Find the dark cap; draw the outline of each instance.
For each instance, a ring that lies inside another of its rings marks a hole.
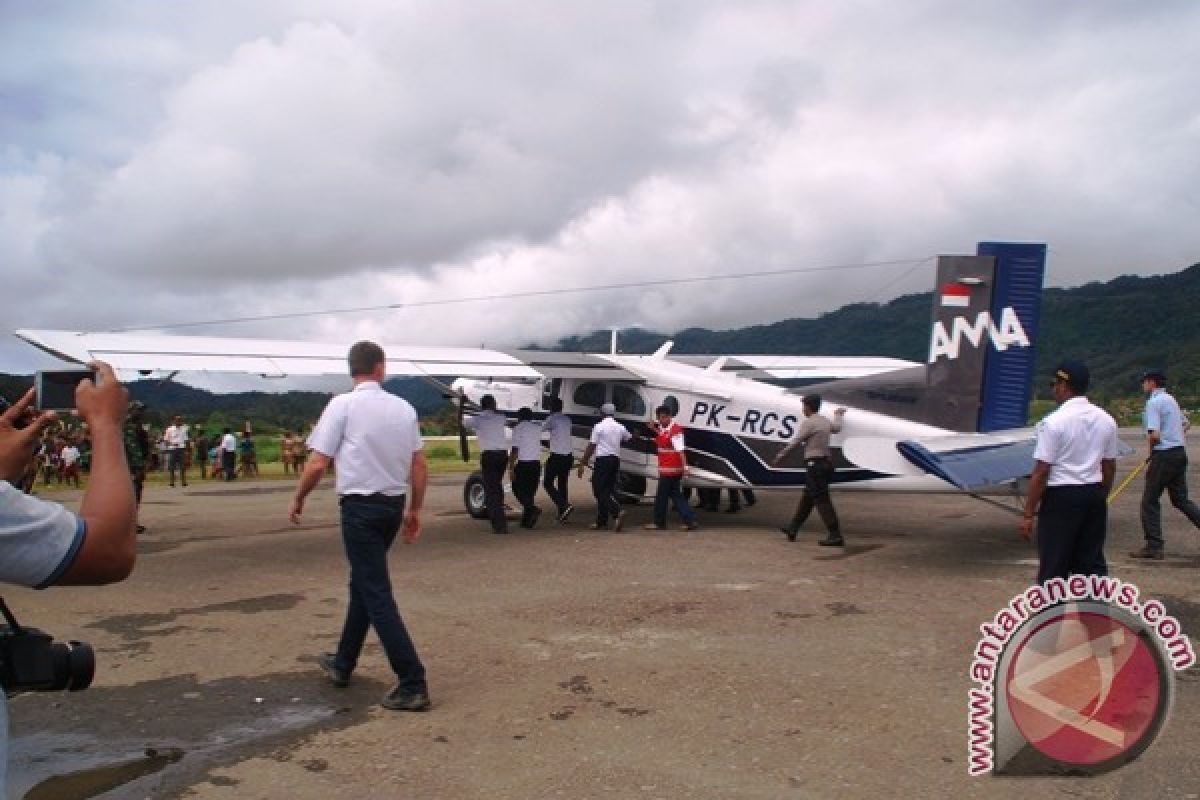
[[[1065,381],[1075,394],[1081,394],[1086,392],[1090,383],[1090,372],[1087,366],[1081,362],[1072,360],[1066,360],[1059,363],[1054,372],[1055,380]]]
[[[1142,375],[1141,375],[1140,381],[1150,380],[1154,380],[1158,386],[1165,386],[1166,382],[1166,376],[1164,371],[1157,369],[1146,370]]]

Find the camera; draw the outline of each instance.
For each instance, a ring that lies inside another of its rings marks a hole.
[[[94,676],[95,667],[94,652],[89,644],[77,641],[55,642],[52,636],[38,629],[19,625],[5,603],[0,598],[0,610],[7,624],[0,626],[0,683],[7,695],[27,691],[79,691],[89,687]]]

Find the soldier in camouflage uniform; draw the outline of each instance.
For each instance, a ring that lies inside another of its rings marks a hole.
[[[143,414],[146,405],[138,401],[130,403],[128,415],[123,430],[124,449],[134,489],[136,506],[140,508],[146,471],[146,463],[150,450],[149,436],[143,424]],[[137,524],[137,533],[145,532],[145,526]]]

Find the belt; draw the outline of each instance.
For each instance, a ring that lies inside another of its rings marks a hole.
[[[348,502],[382,506],[395,507],[403,506],[406,498],[405,494],[395,495],[388,495],[380,493],[366,494],[347,494],[339,496],[339,504],[344,504]]]

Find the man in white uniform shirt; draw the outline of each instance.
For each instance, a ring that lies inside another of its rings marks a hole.
[[[510,458],[508,467],[512,477],[513,494],[521,504],[523,509],[521,526],[525,528],[533,528],[542,511],[534,504],[542,466],[540,461],[542,425],[534,420],[532,410],[528,407],[522,407],[517,414],[518,422],[513,431]]]
[[[355,668],[369,627],[374,627],[398,682],[381,700],[385,709],[422,712],[431,706],[424,668],[395,603],[388,568],[388,551],[402,527],[404,543],[414,544],[420,536],[420,514],[427,482],[427,468],[416,413],[408,402],[385,391],[381,385],[387,372],[384,351],[374,342],[362,341],[352,346],[347,357],[355,389],[332,398],[307,441],[313,453],[299,481],[288,513],[293,523],[299,523],[305,499],[334,461],[337,466],[336,488],[339,496],[343,542],[350,568],[349,606],[336,653],[321,654],[318,662],[335,686],[346,687]]]
[[[129,396],[107,364],[95,362],[88,365],[97,371],[97,381],[83,380],[76,390],[77,411],[89,427],[93,448],[93,471],[77,514],[20,491],[12,484],[25,474],[43,430],[57,419],[53,412],[34,413],[30,410],[36,394],[31,390],[0,415],[0,583],[37,588],[53,585],[95,585],[123,580],[131,571],[136,558],[135,501],[123,447],[123,425]],[[7,714],[5,697],[0,694],[0,797],[4,796],[7,756]]]
[[[1089,402],[1085,395],[1090,382],[1090,371],[1080,362],[1064,361],[1054,371],[1053,398],[1061,405],[1038,425],[1034,456],[1035,462],[1026,499],[1021,534],[1028,540],[1032,534],[1036,515],[1039,562],[1038,584],[1055,577],[1065,578],[1072,574],[1108,574],[1103,550],[1106,536],[1107,498],[1114,476],[1118,444],[1116,423],[1108,413]]]
[[[596,457],[592,478],[593,492],[597,502],[596,522],[589,526],[593,530],[607,530],[610,515],[615,519],[614,530],[622,531],[625,515],[615,495],[620,465],[620,449],[623,442],[632,438],[631,433],[614,418],[615,406],[611,403],[606,403],[600,408],[604,418],[593,427],[589,443],[582,456],[577,474],[581,478],[594,452]]]
[[[560,523],[565,523],[574,510],[569,501],[568,488],[568,481],[573,462],[573,443],[571,418],[562,412],[563,404],[561,398],[552,397],[547,404],[551,412],[542,424],[543,431],[549,434],[549,455],[545,463],[543,485],[557,508],[557,518]]]
[[[475,433],[481,452],[481,472],[485,495],[485,507],[495,534],[508,534],[504,505],[503,479],[508,462],[507,426],[505,416],[496,412],[496,402],[493,395],[487,394],[480,399],[481,412],[464,420],[465,427]]]

